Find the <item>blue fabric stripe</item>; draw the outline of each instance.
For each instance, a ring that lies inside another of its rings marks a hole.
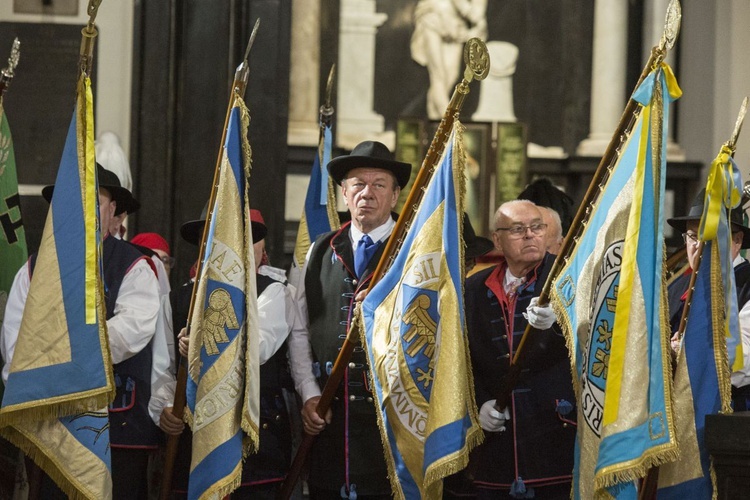
[[[328,188],[329,184],[328,180],[328,164],[331,160],[332,142],[333,142],[331,126],[325,126],[323,132],[322,168],[319,176],[320,192],[320,196],[319,205],[326,206],[328,202]],[[320,152],[317,153],[315,159],[318,163],[318,168],[321,165]]]
[[[190,477],[188,489],[188,499],[198,499],[202,493],[206,491],[214,484],[221,479],[229,476],[238,462],[242,461],[242,432],[240,431],[212,451],[198,464],[190,471]]]
[[[240,113],[240,108],[235,105],[231,112],[226,135],[225,144],[225,148],[231,169],[234,175],[234,182],[238,190],[240,201],[240,205],[244,211],[245,180],[242,157],[242,148],[241,141],[242,127]]]
[[[320,154],[316,153],[313,164],[304,207],[304,214],[311,243],[321,234],[328,232],[332,230],[328,216],[327,207],[327,191],[328,179],[321,168]],[[324,145],[324,162],[325,162],[326,156],[330,157],[330,146],[328,143],[328,137],[326,134]],[[327,127],[325,133],[330,135],[330,127]],[[327,173],[327,163],[325,163],[325,169]]]
[[[424,461],[423,472],[433,463],[461,449],[466,444],[466,432],[471,426],[471,421],[468,414],[463,418],[465,419],[452,422],[437,429],[427,436],[425,443]]]
[[[710,286],[711,248],[714,242],[707,242],[704,247],[700,270],[697,276],[682,347],[688,371],[693,399],[696,434],[700,455],[701,465],[704,476],[671,487],[659,489],[658,495],[659,499],[712,498],[713,486],[710,477],[710,459],[704,444],[705,422],[705,415],[718,413],[721,408],[717,371],[714,359],[713,332],[711,320],[711,309],[712,299]]]
[[[111,474],[111,464],[109,430],[109,416],[107,411],[93,412],[60,418],[59,421],[78,442],[82,445],[90,452],[96,455],[106,466]],[[64,446],[69,443],[60,443]],[[72,453],[76,451],[71,450]]]

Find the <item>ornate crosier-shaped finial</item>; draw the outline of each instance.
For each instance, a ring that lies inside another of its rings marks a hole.
[[[681,19],[682,15],[679,0],[672,0],[668,6],[666,15],[664,31],[658,47],[662,50],[670,50],[672,49],[679,34],[681,23]]]
[[[14,71],[18,64],[20,57],[20,40],[16,37],[13,42],[10,55],[8,59],[8,66],[2,70],[4,76],[12,78],[14,75]]]

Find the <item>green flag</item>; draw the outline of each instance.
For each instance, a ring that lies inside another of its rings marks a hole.
[[[0,99],[0,261],[2,265],[0,269],[0,325],[2,324],[8,294],[17,271],[28,260],[26,238],[20,211],[20,201],[13,145],[9,126]],[[3,386],[0,380],[0,399],[3,392]]]

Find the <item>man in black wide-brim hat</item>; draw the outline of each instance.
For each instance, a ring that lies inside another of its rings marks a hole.
[[[289,344],[291,366],[296,388],[303,402],[302,418],[305,433],[318,436],[311,451],[308,483],[311,499],[346,498],[391,498],[391,490],[377,421],[373,395],[370,389],[366,354],[362,348],[355,349],[326,419],[321,419],[316,412],[318,401],[347,333],[357,294],[367,288],[395,224],[391,212],[410,177],[411,165],[393,160],[387,147],[379,142],[367,141],[356,146],[349,155],[336,158],[328,164],[329,174],[339,185],[352,219],[338,230],[320,236],[311,247],[299,287],[298,300],[301,322],[292,332]]]
[[[735,280],[739,314],[739,320],[745,360],[743,369],[731,373],[733,407],[735,411],[750,411],[750,262],[740,256],[740,250],[750,248],[750,229],[744,224],[744,210],[738,207],[730,212],[730,226],[732,235],[731,252],[735,274]],[[687,215],[667,219],[668,224],[680,232],[686,245],[687,254],[690,271],[673,282],[668,289],[670,313],[670,321],[673,333],[678,330],[692,270],[697,266],[698,234],[699,225],[704,206],[705,190],[701,190],[694,200]],[[673,348],[679,348],[679,341],[673,338]]]

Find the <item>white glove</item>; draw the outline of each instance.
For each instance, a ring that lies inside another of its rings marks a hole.
[[[555,314],[549,303],[544,306],[538,306],[538,297],[532,298],[526,311],[523,315],[532,327],[539,330],[545,330],[550,328],[556,320]]]
[[[510,419],[509,412],[507,406],[501,413],[495,409],[496,400],[492,399],[484,403],[481,408],[479,414],[479,419],[480,425],[485,431],[492,432],[498,432],[505,431],[505,422]]]

